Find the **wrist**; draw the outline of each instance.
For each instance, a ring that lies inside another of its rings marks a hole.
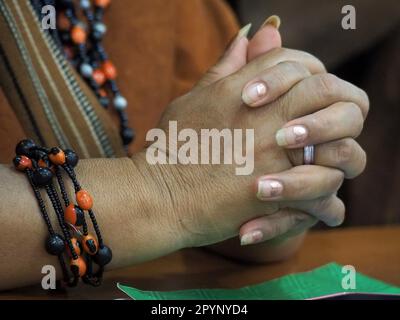
[[[141,215],[147,220],[147,224],[152,234],[148,236],[153,241],[155,236],[160,241],[160,245],[166,253],[179,250],[188,246],[188,237],[186,232],[182,226],[182,213],[185,207],[185,197],[180,190],[180,186],[177,180],[177,168],[173,165],[153,165],[148,163],[146,159],[146,153],[143,151],[134,155],[131,159],[136,172],[139,173],[138,181],[132,181],[132,188],[138,196],[138,200],[140,207]]]

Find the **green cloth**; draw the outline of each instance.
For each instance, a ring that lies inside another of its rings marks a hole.
[[[118,288],[124,292],[130,297],[137,300],[190,300],[194,299],[205,300],[252,300],[256,299],[261,300],[288,300],[305,299],[330,294],[345,292],[381,293],[392,294],[400,294],[400,288],[392,286],[388,284],[371,278],[357,272],[356,275],[356,289],[343,290],[342,285],[342,278],[347,275],[342,272],[342,266],[335,263],[331,263],[308,272],[295,274],[291,274],[269,281],[260,284],[243,287],[239,289],[195,289],[165,292],[157,291],[144,291],[119,284],[117,284]]]

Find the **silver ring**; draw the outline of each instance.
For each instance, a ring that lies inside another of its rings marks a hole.
[[[306,165],[310,165],[314,164],[315,154],[315,150],[314,145],[309,145],[304,147],[304,164]]]

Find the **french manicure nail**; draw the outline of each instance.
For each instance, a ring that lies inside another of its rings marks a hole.
[[[260,243],[263,238],[263,234],[260,230],[256,230],[247,233],[242,236],[241,235],[240,242],[242,246],[244,246],[252,244]]]
[[[225,55],[229,54],[233,49],[239,42],[242,38],[247,38],[247,37],[252,25],[251,22],[240,29],[237,35],[228,47],[225,53]]]
[[[281,129],[277,131],[276,136],[276,141],[279,146],[285,146],[296,145],[300,143],[304,142],[308,135],[308,131],[306,127],[299,125],[295,125],[297,126],[292,126],[284,128]]]
[[[251,23],[250,23],[246,25],[239,30],[237,37],[239,39],[243,37],[247,37],[252,25]]]
[[[271,15],[273,16],[268,17],[264,22],[261,27],[262,28],[267,25],[270,25],[274,27],[279,30],[281,24],[281,20],[279,16],[275,15]]]
[[[281,182],[276,180],[266,179],[265,180],[261,179],[258,182],[258,186],[257,197],[261,200],[267,200],[267,199],[276,197],[282,194],[283,188],[283,186]]]
[[[252,105],[259,101],[261,99],[266,96],[267,90],[265,83],[261,82],[257,82],[248,86],[243,90],[242,95],[242,99],[244,103],[248,105]]]

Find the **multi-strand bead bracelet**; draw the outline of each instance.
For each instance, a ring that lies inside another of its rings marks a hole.
[[[104,267],[112,260],[112,250],[105,245],[93,210],[93,200],[89,193],[81,187],[76,177],[74,169],[79,160],[77,154],[69,149],[65,150],[55,147],[49,149],[36,145],[30,138],[19,142],[16,147],[16,156],[13,161],[16,169],[25,173],[32,187],[42,215],[47,227],[49,234],[45,242],[45,247],[48,253],[58,257],[63,273],[64,283],[68,286],[76,286],[80,277],[85,283],[96,286],[101,284]],[[44,189],[55,212],[61,232],[57,233],[52,225],[46,206],[39,189]],[[63,179],[62,170],[71,180],[74,188],[76,205],[70,201]],[[96,236],[91,235],[88,230],[85,214],[86,211],[92,223]],[[65,261],[65,255],[70,259],[69,270]],[[93,271],[93,262],[98,265],[98,271]],[[62,202],[58,194],[56,184],[60,190]]]

